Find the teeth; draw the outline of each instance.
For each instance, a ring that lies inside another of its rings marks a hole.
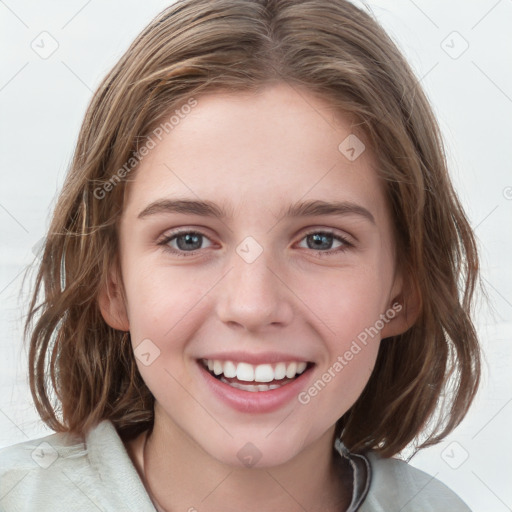
[[[297,368],[297,364],[295,363],[291,363],[287,366],[286,373],[287,378],[291,378],[295,377]]]
[[[297,370],[296,370],[298,374],[300,374],[304,372],[307,366],[307,363],[305,362],[299,362],[297,365]]]
[[[241,381],[249,382],[266,383],[276,380],[291,379],[303,373],[307,366],[307,362],[291,362],[287,363],[281,362],[273,365],[269,364],[252,365],[244,362],[236,363],[231,361],[211,360],[202,359],[204,364],[212,372],[216,375],[222,375],[226,378],[236,378]],[[276,389],[272,386],[267,386],[260,384],[266,389],[259,389],[264,391],[271,389]],[[258,385],[254,385],[254,391],[258,391]],[[233,383],[234,387],[237,387],[238,383]],[[244,389],[251,386],[244,385]],[[252,389],[245,389],[250,391]]]
[[[226,378],[232,378],[236,377],[237,373],[237,367],[234,363],[230,361],[226,361],[223,366],[223,373]]]
[[[223,366],[221,362],[215,359],[213,367],[213,373],[214,371],[215,375],[220,375],[222,372],[223,374]]]
[[[231,386],[241,390],[253,392],[257,392],[273,390],[278,388],[282,386],[274,384],[272,385],[258,384],[260,385],[243,384],[235,382],[231,382],[227,381],[224,377],[221,377],[221,381]]]
[[[237,367],[236,376],[238,380],[246,381],[251,382],[249,381],[254,381],[254,366],[251,365],[247,363],[239,363]]]
[[[278,363],[275,368],[274,372],[276,380],[280,380],[285,378],[286,374],[286,364],[284,363]]]
[[[260,382],[271,382],[274,378],[274,372],[270,364],[264,364],[256,366],[254,374],[254,380]]]

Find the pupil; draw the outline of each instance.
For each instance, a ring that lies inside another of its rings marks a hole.
[[[180,250],[195,250],[200,248],[201,244],[201,235],[186,233],[188,234],[181,235],[177,237],[177,244]]]
[[[326,250],[331,248],[332,242],[332,235],[326,234],[322,234],[315,234],[307,236],[308,242],[308,247],[312,249],[319,249]],[[310,240],[312,242],[310,245]]]

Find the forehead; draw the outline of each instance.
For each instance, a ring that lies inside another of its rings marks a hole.
[[[327,99],[320,98],[307,90],[280,83],[266,87],[257,93],[247,92],[217,92],[198,97],[194,107],[178,113],[159,137],[153,137],[155,144],[139,165],[128,193],[127,208],[140,207],[157,197],[179,197],[188,196],[195,199],[213,200],[232,213],[240,213],[243,208],[252,214],[266,210],[277,213],[298,200],[351,201],[372,209],[375,217],[384,214],[385,206],[383,190],[375,169],[375,161],[362,133],[354,124],[351,118],[336,111]],[[172,112],[163,122],[173,116]]]

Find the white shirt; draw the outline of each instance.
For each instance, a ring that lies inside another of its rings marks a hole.
[[[0,512],[55,512],[59,511],[155,512],[155,508],[124,445],[113,424],[104,419],[83,438],[60,433],[21,443],[0,450]],[[347,453],[338,441],[334,448],[340,455],[348,458],[352,466],[354,479],[352,503],[348,512],[471,512],[458,496],[436,479],[402,461],[391,458],[384,459],[371,452],[363,456]]]

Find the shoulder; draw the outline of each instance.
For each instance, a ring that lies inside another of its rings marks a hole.
[[[403,512],[437,512],[441,510],[450,510],[450,512],[471,512],[467,505],[452,491],[444,484],[430,475],[409,465],[405,462],[394,458],[383,458],[371,452],[366,455],[371,465],[371,479],[369,491],[360,512],[387,512],[391,510],[399,510]]]
[[[5,512],[16,511],[36,511],[41,512],[60,510],[118,510],[117,506],[125,504],[125,500],[134,499],[122,510],[152,510],[148,505],[144,488],[117,432],[111,421],[105,420],[94,427],[84,436],[73,435],[66,433],[57,433],[4,448],[0,450],[0,509]]]
[[[43,503],[56,503],[52,497],[68,487],[71,481],[66,479],[66,475],[73,475],[85,470],[87,466],[85,444],[83,438],[62,433],[58,433],[16,444],[0,450],[0,483],[1,509],[6,511],[13,510],[28,510],[28,503],[36,496],[45,509]],[[65,494],[62,500],[66,503]]]

